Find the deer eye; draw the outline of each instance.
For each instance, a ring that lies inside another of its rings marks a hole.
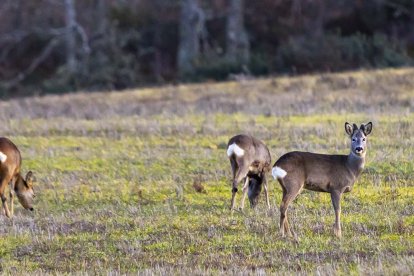
[[[355,142],[357,140],[354,138],[352,138],[352,141]]]

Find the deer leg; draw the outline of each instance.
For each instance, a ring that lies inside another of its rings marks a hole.
[[[230,160],[232,171],[232,175],[233,179],[235,179],[236,173],[238,169],[238,166],[236,161],[234,157],[231,157]]]
[[[242,189],[243,195],[242,197],[240,209],[242,210],[244,207],[245,200],[248,190],[249,182],[249,178],[250,177],[246,176],[245,181],[245,183]]]
[[[232,187],[234,187],[234,182],[236,178],[236,171],[238,171],[238,166],[236,160],[234,158],[230,158],[230,161],[232,169],[232,177],[233,181],[232,183]],[[235,193],[234,189],[232,189],[232,194],[231,205],[230,209],[233,210],[234,207]]]
[[[3,212],[8,218],[12,217],[10,216],[10,212],[7,203],[7,198],[5,194],[5,191],[8,183],[10,182],[7,180],[11,178],[5,177],[4,178],[0,180],[0,197],[2,201]]]
[[[11,217],[10,214],[10,212],[7,204],[7,200],[4,189],[3,187],[0,191],[0,197],[2,201],[2,205],[4,214],[9,218]]]
[[[10,211],[12,217],[14,213],[14,185],[13,181],[10,181],[9,186],[9,193],[10,207]]]
[[[290,227],[287,216],[287,210],[289,205],[297,196],[301,191],[301,188],[293,190],[287,190],[284,185],[281,185],[283,190],[283,195],[282,202],[280,206],[280,234],[284,237],[286,232],[290,238],[291,237],[295,235],[294,234]]]
[[[234,210],[235,198],[237,190],[237,188],[233,188],[232,191],[231,207],[229,208],[233,211]]]
[[[238,169],[233,180],[231,207],[231,210],[234,210],[235,201],[235,197],[238,190],[237,188],[238,184],[241,180],[247,176],[248,170],[249,169],[248,166],[244,166],[242,162],[240,165],[239,163]]]
[[[285,225],[286,214],[285,203],[287,193],[286,189],[282,186],[283,194],[282,198],[282,202],[280,206],[280,233],[283,238],[285,235],[285,229],[284,225]]]
[[[281,235],[284,236],[285,232],[289,237],[293,237],[293,232],[290,228],[289,221],[288,223],[287,211],[289,204],[293,201],[296,196],[288,195],[287,195],[283,201],[282,199],[282,203],[280,208],[281,216],[281,223],[280,227]]]
[[[264,189],[267,205],[268,209],[270,209],[270,203],[268,193],[268,183],[267,178],[264,174],[263,178],[264,176]]]
[[[340,204],[341,196],[341,192],[337,191],[332,191],[331,194],[331,198],[332,202],[335,212],[335,216],[334,233],[338,238],[341,238],[341,227],[340,220],[341,208]]]

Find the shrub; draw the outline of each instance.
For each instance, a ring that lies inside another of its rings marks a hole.
[[[262,54],[258,53],[253,53],[248,64],[244,64],[240,62],[231,61],[224,57],[219,56],[207,57],[202,58],[196,63],[195,70],[190,74],[185,75],[183,78],[188,81],[199,81],[212,79],[215,80],[224,80],[228,79],[231,75],[236,74],[244,74],[257,76],[261,75],[265,75],[270,73],[269,59]]]
[[[283,72],[297,72],[301,73],[313,71],[336,71],[363,67],[367,68],[394,67],[408,65],[412,64],[412,59],[408,56],[400,43],[390,41],[387,37],[381,34],[376,34],[372,36],[368,36],[360,34],[342,37],[337,34],[328,34],[323,36],[317,37],[302,36],[293,38],[279,48],[276,54],[276,71]]]

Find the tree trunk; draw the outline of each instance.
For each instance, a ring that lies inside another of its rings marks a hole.
[[[316,37],[321,37],[324,33],[324,26],[326,14],[325,1],[321,0],[318,0],[314,2],[317,6],[317,12],[318,10],[317,16],[314,20],[314,23],[313,32]]]
[[[194,70],[194,65],[196,61],[200,54],[200,47],[199,38],[202,30],[204,26],[204,14],[198,4],[198,0],[181,0],[181,14],[179,30],[180,34],[179,39],[179,45],[177,63],[180,76],[186,75]]]
[[[243,0],[230,0],[230,4],[227,16],[226,37],[226,54],[229,61],[243,64],[247,64],[249,60],[249,43],[247,34],[244,27],[243,12],[244,9]]]
[[[64,5],[65,3],[65,10],[66,32],[65,36],[66,46],[66,64],[70,74],[76,73],[77,64],[76,59],[76,39],[75,35],[76,23],[76,13],[74,5],[74,0],[65,0]]]
[[[101,35],[105,36],[106,35],[108,30],[107,9],[107,5],[105,1],[106,0],[96,0],[96,3],[95,1],[97,15],[96,28],[98,34]]]

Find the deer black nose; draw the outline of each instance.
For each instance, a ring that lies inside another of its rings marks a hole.
[[[32,207],[28,209],[31,211],[34,211],[34,208]]]
[[[362,152],[363,150],[363,148],[361,147],[356,147],[356,152]]]

